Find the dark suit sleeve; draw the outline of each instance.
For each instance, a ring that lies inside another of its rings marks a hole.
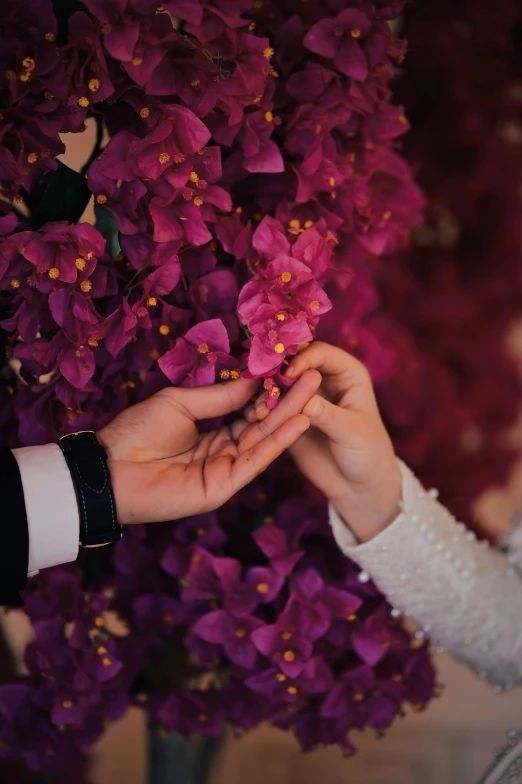
[[[20,597],[20,591],[25,587],[28,569],[29,551],[29,544],[28,525],[21,477],[17,462],[10,449],[6,447],[0,447],[0,606],[23,606],[23,602]]]

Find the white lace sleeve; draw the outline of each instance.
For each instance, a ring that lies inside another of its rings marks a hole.
[[[516,568],[517,552],[511,557],[479,541],[436,500],[437,490],[425,491],[410,469],[399,459],[403,480],[402,510],[390,526],[369,542],[358,545],[349,529],[331,506],[330,520],[336,540],[343,552],[362,568],[359,578],[362,582],[372,579],[396,609],[394,614],[403,614],[420,626],[417,636],[427,635],[438,645],[465,662],[483,678],[492,681],[497,691],[508,688],[522,678],[522,579]]]

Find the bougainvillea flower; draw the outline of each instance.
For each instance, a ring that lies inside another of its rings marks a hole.
[[[236,366],[235,362],[230,356],[230,345],[226,330],[221,320],[213,319],[199,324],[189,330],[183,338],[179,338],[173,348],[161,357],[158,363],[160,368],[171,382],[183,386],[199,386],[213,384],[221,371]]]
[[[269,305],[261,305],[254,316],[249,320],[249,328],[254,334],[247,367],[253,376],[269,375],[275,372],[282,363],[286,355],[295,354],[300,343],[312,341],[312,334],[308,325],[305,320],[281,313]],[[284,314],[283,319],[277,317]]]
[[[364,50],[359,42],[365,39],[371,28],[371,22],[367,15],[355,8],[342,10],[334,19],[320,19],[306,35],[303,44],[310,50],[327,58],[333,59],[335,67],[342,73],[359,81],[364,81],[368,73],[368,66]]]
[[[265,624],[259,619],[248,615],[234,616],[224,610],[217,610],[201,617],[193,626],[193,633],[208,642],[221,645],[225,654],[230,660],[238,665],[247,669],[253,669],[257,656],[257,651],[251,639],[251,633]]]

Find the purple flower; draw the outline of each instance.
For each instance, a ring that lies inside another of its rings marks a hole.
[[[224,610],[217,610],[201,617],[193,626],[193,633],[207,642],[223,646],[223,650],[226,656],[237,665],[246,669],[253,669],[258,655],[251,638],[252,632],[264,625],[262,621],[257,618],[247,615],[235,616]]]
[[[335,67],[344,74],[353,78],[358,81],[364,81],[368,74],[368,65],[365,53],[360,43],[364,40],[371,30],[371,22],[367,15],[355,8],[342,10],[334,19],[320,19],[304,37],[304,45],[311,51],[333,60]]]
[[[291,573],[295,566],[305,553],[301,550],[295,549],[289,545],[284,531],[272,525],[264,525],[252,535],[259,547],[268,558],[274,570],[285,577]]]
[[[221,320],[213,319],[199,324],[189,330],[183,338],[179,338],[173,348],[161,357],[158,363],[160,368],[172,383],[187,387],[207,385],[213,384],[223,371],[233,369],[236,363],[230,356],[230,345],[226,330]]]
[[[262,671],[248,678],[246,682],[248,688],[272,700],[284,703],[300,703],[310,695],[324,693],[329,689],[333,681],[333,675],[326,663],[321,658],[313,658],[308,660],[302,670],[296,676],[288,676],[282,669],[272,668]]]
[[[249,328],[254,334],[247,367],[253,376],[271,375],[277,371],[287,355],[295,354],[300,343],[312,341],[312,334],[308,325],[304,319],[294,318],[278,311],[270,305],[261,305],[254,316],[249,320]]]

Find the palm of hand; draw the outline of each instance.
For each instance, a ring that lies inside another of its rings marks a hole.
[[[288,396],[264,423],[250,425],[243,419],[215,430],[200,433],[195,420],[226,414],[244,405],[255,390],[257,383],[242,381],[220,386],[194,389],[165,389],[146,401],[126,410],[100,432],[99,437],[109,453],[109,464],[120,520],[124,522],[150,522],[179,518],[215,509],[256,476],[309,426],[309,420],[299,413],[318,386],[320,375],[312,371],[292,396]]]

